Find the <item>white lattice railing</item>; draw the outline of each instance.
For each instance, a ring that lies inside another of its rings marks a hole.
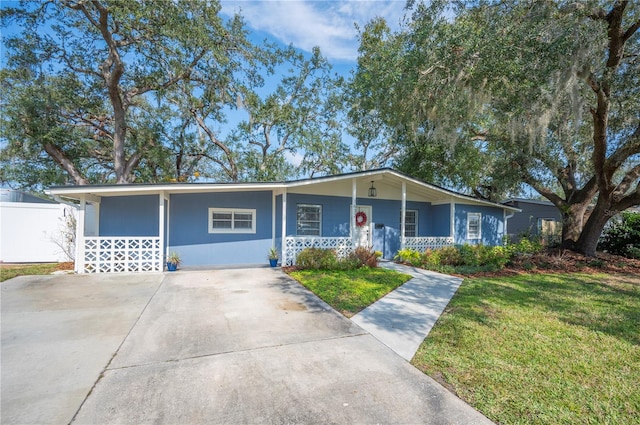
[[[421,252],[427,249],[435,249],[454,245],[453,237],[406,237],[405,239],[404,248],[412,249]]]
[[[343,258],[353,250],[353,240],[349,237],[285,237],[285,250],[282,261],[283,265],[289,266],[294,265],[298,254],[304,249],[309,248],[334,249],[339,258]]]
[[[154,271],[159,272],[163,270],[163,260],[160,241],[160,237],[84,237],[84,259],[82,273],[135,272]]]

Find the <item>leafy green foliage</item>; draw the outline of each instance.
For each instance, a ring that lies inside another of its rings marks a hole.
[[[378,264],[379,253],[365,247],[358,247],[348,254],[346,258],[341,259],[337,258],[335,251],[330,249],[314,248],[307,248],[300,252],[296,259],[296,266],[301,269],[322,270],[351,270],[364,267],[372,268],[376,268]]]
[[[349,318],[404,283],[409,280],[412,276],[382,268],[359,268],[350,270],[301,270],[290,272],[291,276],[313,292],[335,309]]]
[[[640,186],[636,185],[638,177],[640,89],[637,74],[640,45],[639,29],[640,7],[636,2],[591,2],[455,1],[434,0],[427,2],[409,2],[412,14],[407,24],[396,33],[391,32],[382,20],[374,20],[362,31],[358,67],[350,83],[354,107],[349,114],[354,129],[368,125],[389,138],[396,151],[395,165],[407,173],[433,182],[468,191],[479,197],[495,201],[529,186],[555,204],[563,214],[562,245],[593,256],[596,241],[611,211],[618,211],[640,203]],[[596,198],[599,206],[587,214],[587,208]]]
[[[124,183],[133,182],[190,181],[200,176],[222,181],[278,181],[303,174],[340,172],[348,159],[348,147],[341,141],[342,79],[333,74],[331,66],[317,47],[308,58],[292,47],[281,49],[269,44],[251,44],[241,16],[226,18],[220,14],[220,2],[183,0],[152,2],[98,0],[89,2],[44,2],[40,5],[26,2],[1,9],[2,22],[19,30],[2,39],[7,68],[0,71],[0,83],[3,87],[0,135],[4,142],[0,154],[1,167],[0,181],[37,190],[53,184]],[[246,119],[235,128],[220,128],[234,109],[246,113]],[[276,87],[272,92],[265,93],[264,84],[270,78]],[[290,164],[290,157],[301,158],[301,163]]]
[[[611,222],[610,227],[606,229],[600,242],[599,248],[613,254],[621,255],[630,258],[640,259],[640,213],[634,212],[621,212],[620,217],[614,218]]]
[[[444,247],[439,249],[428,249],[423,253],[407,248],[400,250],[396,255],[395,260],[400,262],[407,263],[413,266],[437,271],[466,273],[478,270],[501,270],[516,256],[535,254],[543,249],[542,244],[533,242],[524,238],[517,243],[504,246],[464,245]]]
[[[302,269],[324,270],[338,269],[338,260],[335,251],[330,249],[312,248],[306,248],[297,255],[296,260],[296,266]]]

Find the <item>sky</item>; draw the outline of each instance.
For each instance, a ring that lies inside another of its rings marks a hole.
[[[308,53],[315,46],[319,46],[323,54],[336,68],[345,68],[355,65],[357,59],[358,39],[355,23],[361,28],[372,19],[378,16],[385,18],[392,29],[398,28],[405,11],[406,0],[231,0],[222,0],[222,13],[229,16],[237,12],[243,16],[249,29],[256,34],[264,34],[286,45],[290,44]]]

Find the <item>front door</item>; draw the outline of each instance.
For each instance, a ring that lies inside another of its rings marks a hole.
[[[355,243],[356,247],[364,246],[368,248],[372,246],[372,207],[370,206],[357,205],[355,209]]]

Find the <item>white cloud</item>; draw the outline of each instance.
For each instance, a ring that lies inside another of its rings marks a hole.
[[[320,46],[322,53],[330,59],[350,62],[356,60],[358,47],[357,32],[353,23],[356,23],[361,27],[376,16],[384,17],[392,29],[397,27],[404,13],[405,0],[344,0],[340,1],[276,0],[222,0],[222,13],[229,15],[240,11],[251,29],[265,32],[285,44],[292,44],[296,47],[309,52],[315,46]]]
[[[287,161],[291,164],[297,167],[299,167],[305,157],[302,154],[298,153],[294,153],[288,150],[284,150],[284,156]]]

